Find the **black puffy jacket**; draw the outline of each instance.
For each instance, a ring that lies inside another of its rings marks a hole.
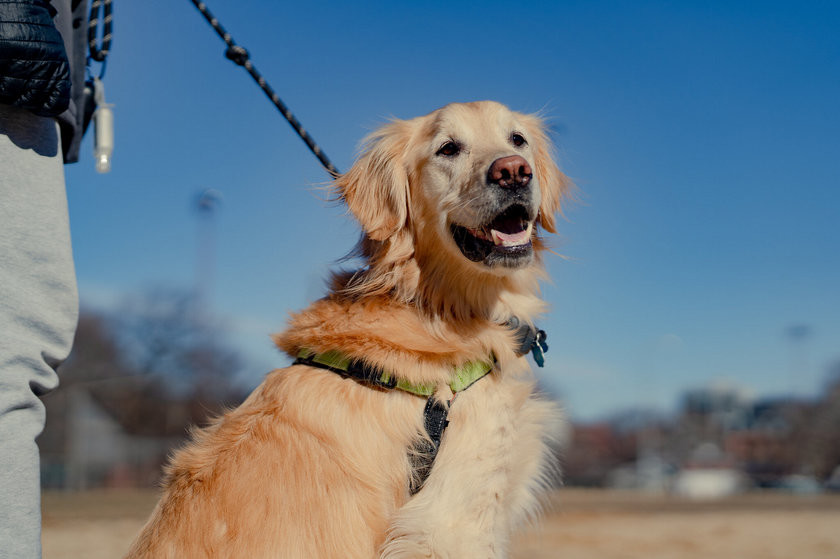
[[[0,102],[27,109],[38,115],[55,117],[65,111],[70,104],[71,86],[69,64],[62,37],[52,21],[57,11],[45,0],[33,0],[28,2],[0,0]]]
[[[62,146],[66,162],[77,161],[82,113],[81,100],[84,84],[84,46],[86,0],[0,0],[0,103],[20,107],[42,116],[57,117],[61,126]]]

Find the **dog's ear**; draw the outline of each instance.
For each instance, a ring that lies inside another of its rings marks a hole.
[[[539,220],[542,228],[551,233],[556,233],[556,215],[561,212],[561,201],[570,194],[573,185],[570,179],[561,172],[554,161],[552,145],[548,137],[545,124],[542,119],[534,115],[524,115],[524,122],[530,137],[530,141],[534,154],[535,173],[541,190],[541,199]]]
[[[360,155],[350,170],[336,179],[334,186],[341,197],[360,223],[370,239],[381,241],[390,237],[406,225],[408,218],[409,179],[404,160],[404,156],[410,136],[410,130],[407,122],[396,120],[380,128],[366,139]]]

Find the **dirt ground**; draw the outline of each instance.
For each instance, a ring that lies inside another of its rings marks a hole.
[[[837,559],[840,555],[840,495],[803,497],[778,494],[750,494],[721,500],[700,502],[655,495],[605,491],[562,489],[552,496],[551,508],[538,526],[523,533],[515,540],[513,559],[789,559]],[[43,501],[43,558],[48,559],[111,559],[121,557],[156,502],[155,492],[121,492],[45,493]]]

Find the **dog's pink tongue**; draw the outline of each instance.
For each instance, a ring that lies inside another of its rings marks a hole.
[[[505,233],[492,228],[491,233],[495,245],[510,246],[517,246],[527,244],[530,238],[531,228],[530,225],[528,228],[516,233]]]

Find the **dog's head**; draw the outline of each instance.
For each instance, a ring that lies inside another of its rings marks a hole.
[[[502,276],[532,265],[540,247],[538,228],[555,233],[555,218],[569,183],[554,163],[543,123],[538,117],[514,112],[496,102],[484,102],[448,105],[427,115],[410,120],[396,120],[384,126],[369,137],[358,160],[348,172],[337,179],[337,189],[366,232],[369,257],[383,259],[381,252],[396,251],[422,261],[443,260],[466,271]]]

